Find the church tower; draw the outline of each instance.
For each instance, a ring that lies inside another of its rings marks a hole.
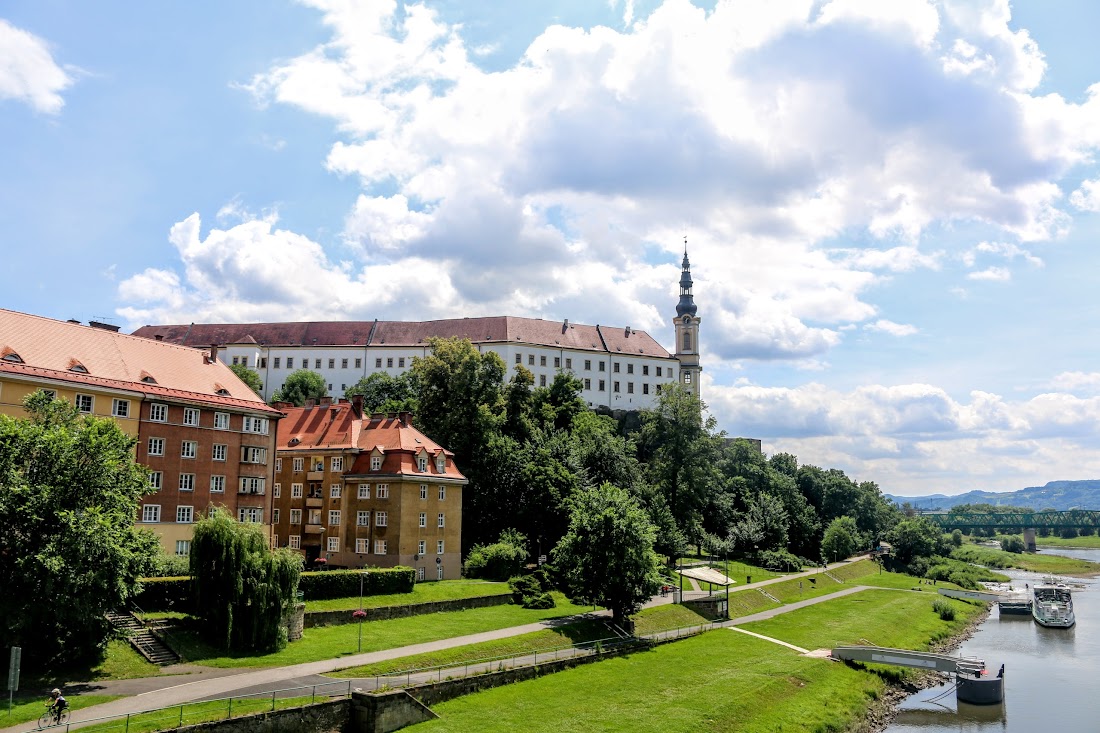
[[[701,370],[699,352],[699,325],[701,320],[697,315],[697,307],[693,299],[690,266],[687,251],[687,243],[685,238],[685,247],[680,280],[680,297],[676,309],[676,317],[674,321],[676,342],[675,347],[675,355],[680,363],[680,373],[679,382],[682,386],[691,390],[697,398],[700,394],[700,382]]]

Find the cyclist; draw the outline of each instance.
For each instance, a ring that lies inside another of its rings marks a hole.
[[[67,708],[67,701],[58,688],[54,688],[50,693],[50,697],[47,703],[49,711],[54,717],[55,724],[59,724],[62,712]]]

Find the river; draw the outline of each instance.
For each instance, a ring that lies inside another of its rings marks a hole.
[[[1072,587],[1077,625],[1070,629],[1052,629],[1041,627],[1028,616],[1000,616],[995,605],[989,617],[958,651],[960,655],[982,658],[993,675],[1005,664],[1005,700],[1003,705],[986,707],[956,703],[952,683],[920,691],[906,699],[899,707],[899,715],[885,733],[973,733],[999,731],[1026,733],[1043,733],[1049,728],[1068,732],[1100,730],[1100,690],[1096,685],[1100,672],[1100,579],[1065,578]],[[1100,550],[1081,550],[1058,548],[1044,552],[1100,562]],[[1041,579],[1040,574],[1004,570],[1018,589]]]

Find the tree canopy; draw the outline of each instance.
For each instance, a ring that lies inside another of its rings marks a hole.
[[[258,395],[262,392],[263,387],[263,383],[259,373],[245,365],[239,364],[231,364],[228,368],[251,389]]]
[[[397,376],[393,376],[386,372],[375,372],[361,379],[345,391],[345,396],[349,398],[361,394],[364,413],[383,412],[418,412],[415,378],[412,372],[405,372]]]
[[[289,374],[282,387],[273,394],[272,402],[289,402],[300,408],[307,400],[312,399],[317,400],[328,395],[327,385],[322,375],[307,369],[301,369]]]
[[[58,662],[92,659],[103,649],[110,632],[105,611],[123,607],[139,588],[139,582],[157,554],[158,542],[151,532],[135,529],[134,520],[141,497],[152,492],[147,470],[134,461],[135,439],[125,435],[113,420],[80,415],[74,406],[36,391],[25,400],[26,419],[0,415],[0,573],[4,580],[0,603],[0,648],[22,646],[25,668],[48,669]]]

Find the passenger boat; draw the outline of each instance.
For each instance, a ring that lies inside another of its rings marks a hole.
[[[1014,593],[998,600],[999,611],[1000,615],[1013,615],[1028,616],[1033,614],[1032,598],[1022,593]]]
[[[1068,586],[1053,581],[1033,586],[1033,595],[1032,614],[1036,622],[1045,627],[1064,628],[1072,627],[1075,623],[1071,591]]]

